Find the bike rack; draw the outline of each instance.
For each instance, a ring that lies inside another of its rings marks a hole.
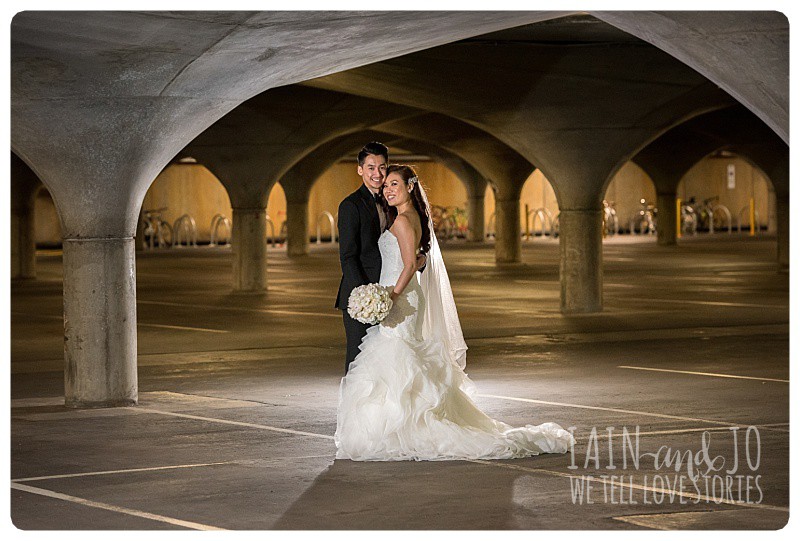
[[[552,212],[548,209],[543,207],[528,212],[526,219],[526,231],[536,233],[536,223],[538,217],[541,228],[539,234],[543,237],[548,236],[548,230],[552,239],[552,231],[553,217]],[[526,240],[530,240],[530,234],[526,234]],[[533,216],[531,221],[531,215]],[[529,223],[531,227],[529,229]]]
[[[228,237],[225,244],[228,245],[230,244],[230,238],[232,231],[231,223],[228,218],[221,214],[216,214],[212,219],[211,223],[210,246],[217,246],[217,235],[218,229],[222,226],[226,227],[228,231]]]
[[[747,223],[749,228],[750,224],[749,217],[750,206],[747,205],[741,209],[737,216],[737,232],[741,233],[742,229],[742,215],[747,213],[748,217]],[[760,217],[758,211],[754,211],[755,225],[753,229],[756,234],[758,234],[760,221]]]
[[[336,243],[335,224],[333,215],[329,211],[324,211],[317,217],[316,226],[316,244],[322,244],[321,237],[321,220],[323,217],[327,218],[330,225],[331,239],[331,243]]]
[[[718,210],[722,212],[727,221],[727,225],[728,233],[731,234],[732,232],[732,219],[730,211],[723,205],[720,204],[710,208],[709,225],[709,231],[712,235],[715,232],[714,227],[714,216]]]
[[[186,247],[197,247],[197,230],[195,220],[188,214],[184,214],[176,220],[173,226],[173,247],[180,248],[184,247],[182,243],[183,241],[182,236],[185,235],[186,239]]]

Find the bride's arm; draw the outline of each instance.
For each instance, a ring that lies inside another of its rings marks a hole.
[[[393,301],[402,293],[414,275],[417,271],[417,265],[416,246],[414,230],[407,218],[402,215],[398,215],[390,231],[397,237],[404,268],[398,279],[391,296]]]

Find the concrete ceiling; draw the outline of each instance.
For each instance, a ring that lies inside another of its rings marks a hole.
[[[594,16],[656,46],[690,66],[719,86],[754,113],[780,136],[785,143],[789,144],[789,22],[785,15],[777,11],[704,11],[681,12],[591,12]]]
[[[728,12],[715,16],[700,12],[625,12],[581,14],[557,12],[21,12],[11,24],[11,148],[38,174],[62,206],[66,236],[121,235],[132,233],[143,195],[157,173],[189,143],[212,154],[215,138],[203,132],[214,123],[217,134],[228,133],[228,149],[216,149],[224,161],[244,160],[244,165],[230,174],[243,175],[259,161],[252,156],[268,147],[289,157],[283,165],[263,172],[269,183],[324,142],[353,131],[394,125],[402,135],[446,148],[447,142],[426,140],[402,123],[412,115],[441,119],[430,130],[443,137],[442,124],[472,125],[486,139],[522,157],[520,163],[537,165],[560,186],[561,197],[578,205],[593,205],[581,195],[597,189],[619,165],[667,130],[695,116],[733,104],[733,95],[786,141],[788,136],[788,30],[784,17],[766,12]],[[380,113],[356,123],[351,122],[367,98]],[[350,94],[339,101],[319,101],[313,93]],[[286,86],[304,81],[317,89]],[[258,96],[273,87],[272,96]],[[334,127],[323,134],[325,122]]]

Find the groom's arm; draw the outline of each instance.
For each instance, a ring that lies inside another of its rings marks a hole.
[[[338,219],[340,262],[345,283],[350,289],[367,283],[368,279],[363,271],[360,259],[360,246],[359,241],[360,223],[358,209],[352,201],[344,200],[339,207]]]

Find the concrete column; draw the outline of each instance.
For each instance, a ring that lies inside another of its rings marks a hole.
[[[63,239],[65,374],[65,404],[69,407],[107,407],[136,405],[138,398],[135,257],[134,242],[132,238],[105,238]]]
[[[768,193],[768,205],[767,228],[767,234],[776,234],[778,229],[777,206],[777,199],[775,190],[770,185]]]
[[[482,194],[468,197],[468,205],[467,214],[468,222],[467,241],[472,242],[483,242],[485,238],[485,197],[483,193]]]
[[[663,193],[659,192],[657,195],[657,207],[658,211],[657,226],[657,240],[658,244],[664,246],[675,245],[677,238],[677,198],[676,193]]]
[[[266,289],[267,266],[266,235],[266,208],[233,208],[232,241],[234,292],[262,294]]]
[[[29,197],[17,205],[12,200],[11,213],[11,279],[32,279],[36,278],[35,265],[35,228],[34,197]]]
[[[287,201],[287,216],[286,220],[287,228],[287,253],[289,257],[303,256],[308,254],[309,245],[308,224],[308,201]],[[335,230],[331,233],[335,236]],[[325,232],[328,226],[325,226]]]
[[[519,200],[519,196],[512,199],[500,199],[499,196],[496,202],[496,233],[495,252],[496,262],[501,263],[515,263],[521,261],[521,244]]]
[[[790,230],[790,202],[788,194],[776,198],[777,232],[777,249],[779,269],[783,271],[789,271],[789,266],[790,248],[789,244]]]
[[[559,221],[561,303],[561,310],[564,314],[597,312],[602,310],[602,210],[567,210],[561,209]]]

